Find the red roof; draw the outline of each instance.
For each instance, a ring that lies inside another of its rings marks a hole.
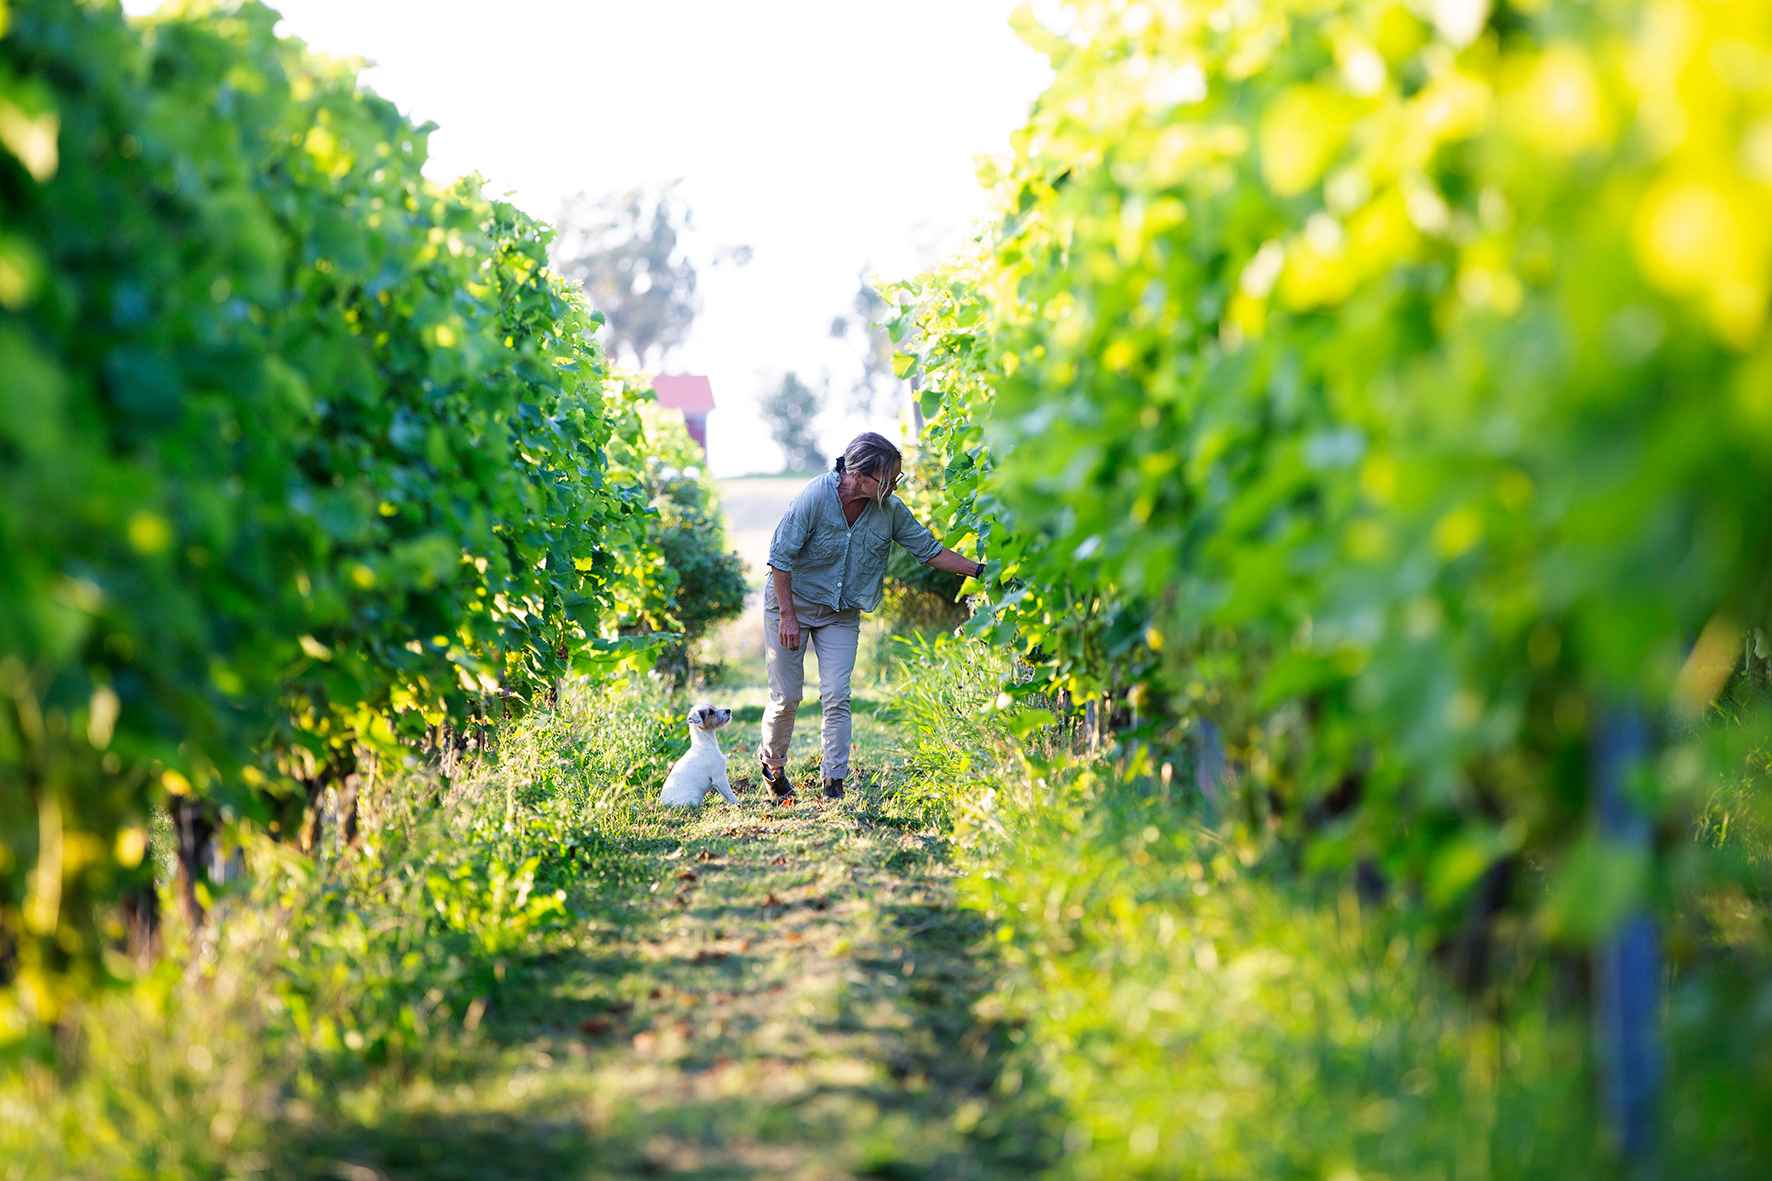
[[[714,401],[709,378],[701,375],[679,375],[658,375],[653,378],[652,385],[660,405],[681,410],[686,414],[704,414],[714,409]]]

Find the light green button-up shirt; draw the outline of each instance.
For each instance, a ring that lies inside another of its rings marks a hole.
[[[774,530],[768,561],[770,567],[792,574],[793,597],[841,611],[856,608],[871,612],[881,603],[889,542],[904,546],[919,562],[927,562],[944,548],[896,496],[888,496],[884,509],[870,501],[852,526],[846,520],[837,493],[839,474],[833,471],[815,478],[798,495]]]

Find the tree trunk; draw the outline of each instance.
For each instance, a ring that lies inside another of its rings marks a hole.
[[[193,930],[200,928],[205,917],[205,908],[198,892],[199,883],[207,878],[213,849],[213,840],[216,827],[214,817],[208,805],[187,796],[175,799],[171,811],[177,845],[180,892],[188,922]]]
[[[123,923],[126,952],[138,968],[145,968],[158,956],[160,916],[158,893],[150,881],[130,888],[122,897],[120,907]]]

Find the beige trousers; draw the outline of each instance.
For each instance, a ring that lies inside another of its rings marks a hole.
[[[804,693],[804,656],[809,645],[818,655],[819,685],[822,710],[822,772],[825,779],[847,779],[852,727],[851,704],[851,679],[859,645],[860,609],[837,611],[795,597],[795,611],[802,635],[798,650],[784,649],[779,638],[780,614],[771,578],[765,585],[763,624],[769,699],[762,717],[759,756],[764,765],[777,769],[787,760],[797,710]]]

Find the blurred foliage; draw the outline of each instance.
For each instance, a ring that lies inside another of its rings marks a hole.
[[[1231,6],[1069,0],[1017,18],[1055,71],[1003,164],[987,173],[999,213],[972,255],[891,291],[899,370],[921,386],[926,464],[940,473],[937,532],[978,535],[992,562],[974,632],[1010,643],[1035,676],[1006,688],[1067,716],[1083,702],[1191,783],[1206,721],[1226,738],[1231,790],[1206,804],[1251,842],[1253,866],[1286,860],[1319,884],[1361,880],[1407,908],[1476,1009],[1520,1003],[1537,966],[1579,959],[1635,909],[1653,908],[1667,940],[1668,1160],[1689,1175],[1750,1175],[1771,1160],[1766,1069],[1739,1047],[1764,1043],[1768,990],[1763,868],[1727,832],[1750,834],[1766,788],[1752,752],[1764,746],[1772,522],[1763,509],[1772,469],[1772,139],[1772,7],[1701,0],[1436,4],[1406,0],[1270,0]],[[1625,789],[1650,822],[1646,848],[1620,845],[1595,824],[1594,771],[1618,722],[1636,718],[1652,738]],[[1058,924],[1041,939],[1053,973],[1102,963]],[[1249,881],[1233,921],[1269,926],[1266,886]],[[1334,1175],[1328,1155],[1311,1167],[1225,1168],[1220,1175]],[[1071,888],[1043,876],[1017,893],[1032,907]],[[1308,926],[1273,930],[1275,951],[1295,962]],[[1054,834],[1045,851],[1055,874],[1072,863],[1072,847]],[[1094,825],[1082,802],[1051,811],[1057,825]],[[1305,991],[1339,961],[1297,968]]]
[[[1414,5],[1387,0],[1276,0],[1228,9],[1075,0],[1023,29],[1056,69],[996,182],[1002,215],[973,258],[895,289],[901,369],[920,378],[930,460],[943,474],[936,529],[977,532],[992,559],[993,601],[975,624],[1016,642],[1048,687],[1150,719],[1216,720],[1241,771],[1241,806],[1281,831],[1311,838],[1316,865],[1375,863],[1388,879],[1422,883],[1428,905],[1456,923],[1492,868],[1528,857],[1584,915],[1547,908],[1541,934],[1579,941],[1608,928],[1642,891],[1583,892],[1615,851],[1586,847],[1592,738],[1604,717],[1622,711],[1667,721],[1673,750],[1708,752],[1701,716],[1766,613],[1772,522],[1761,509],[1772,468],[1772,339],[1764,325],[1772,273],[1772,180],[1763,149],[1772,101],[1764,82],[1772,15],[1764,6],[1696,3]],[[1644,798],[1676,834],[1712,779],[1672,754]]]
[[[833,339],[853,340],[858,354],[859,371],[850,388],[848,407],[850,413],[862,419],[871,419],[879,412],[896,412],[901,383],[894,372],[893,359],[896,350],[882,320],[889,306],[865,270],[858,278],[850,312],[832,317],[830,332]]]
[[[607,318],[605,346],[610,355],[640,368],[657,368],[686,341],[699,308],[697,263],[684,244],[694,225],[692,212],[674,182],[610,193],[594,200],[583,192],[566,201],[557,218],[558,236],[549,251],[560,273],[582,288],[590,302]],[[713,261],[747,263],[748,247],[724,249]]]
[[[969,800],[955,838],[970,869],[963,896],[988,916],[1007,968],[997,1002],[1029,1028],[1024,1064],[1008,1083],[1037,1078],[1067,1109],[1066,1155],[1056,1174],[1080,1178],[1381,1177],[1554,1178],[1590,1174],[1605,1162],[1583,1062],[1585,1026],[1580,1020],[1551,1021],[1528,1003],[1493,1021],[1476,1016],[1436,971],[1425,940],[1395,913],[1362,905],[1351,885],[1327,894],[1304,889],[1287,867],[1262,864],[1259,842],[1190,824],[1176,789],[1147,767],[1092,766],[1065,757],[1014,765]]]
[[[776,388],[763,396],[759,408],[766,420],[771,437],[783,451],[783,473],[816,473],[823,468],[825,461],[818,444],[815,422],[824,402],[824,391],[813,387],[790,370],[784,374]]]
[[[192,3],[130,25],[113,4],[26,0],[8,5],[0,42],[0,431],[0,777],[0,982],[0,1044],[59,1011],[69,992],[123,970],[114,900],[148,888],[145,833],[151,809],[172,799],[197,800],[216,819],[290,833],[306,799],[340,767],[394,757],[418,735],[517,712],[549,696],[568,669],[603,670],[642,656],[645,639],[619,639],[625,598],[643,599],[649,513],[643,486],[611,477],[603,454],[619,431],[639,446],[638,416],[613,412],[591,311],[545,264],[548,230],[466,181],[443,190],[422,178],[427,134],[337,66],[272,33],[277,15],[256,3]]]

